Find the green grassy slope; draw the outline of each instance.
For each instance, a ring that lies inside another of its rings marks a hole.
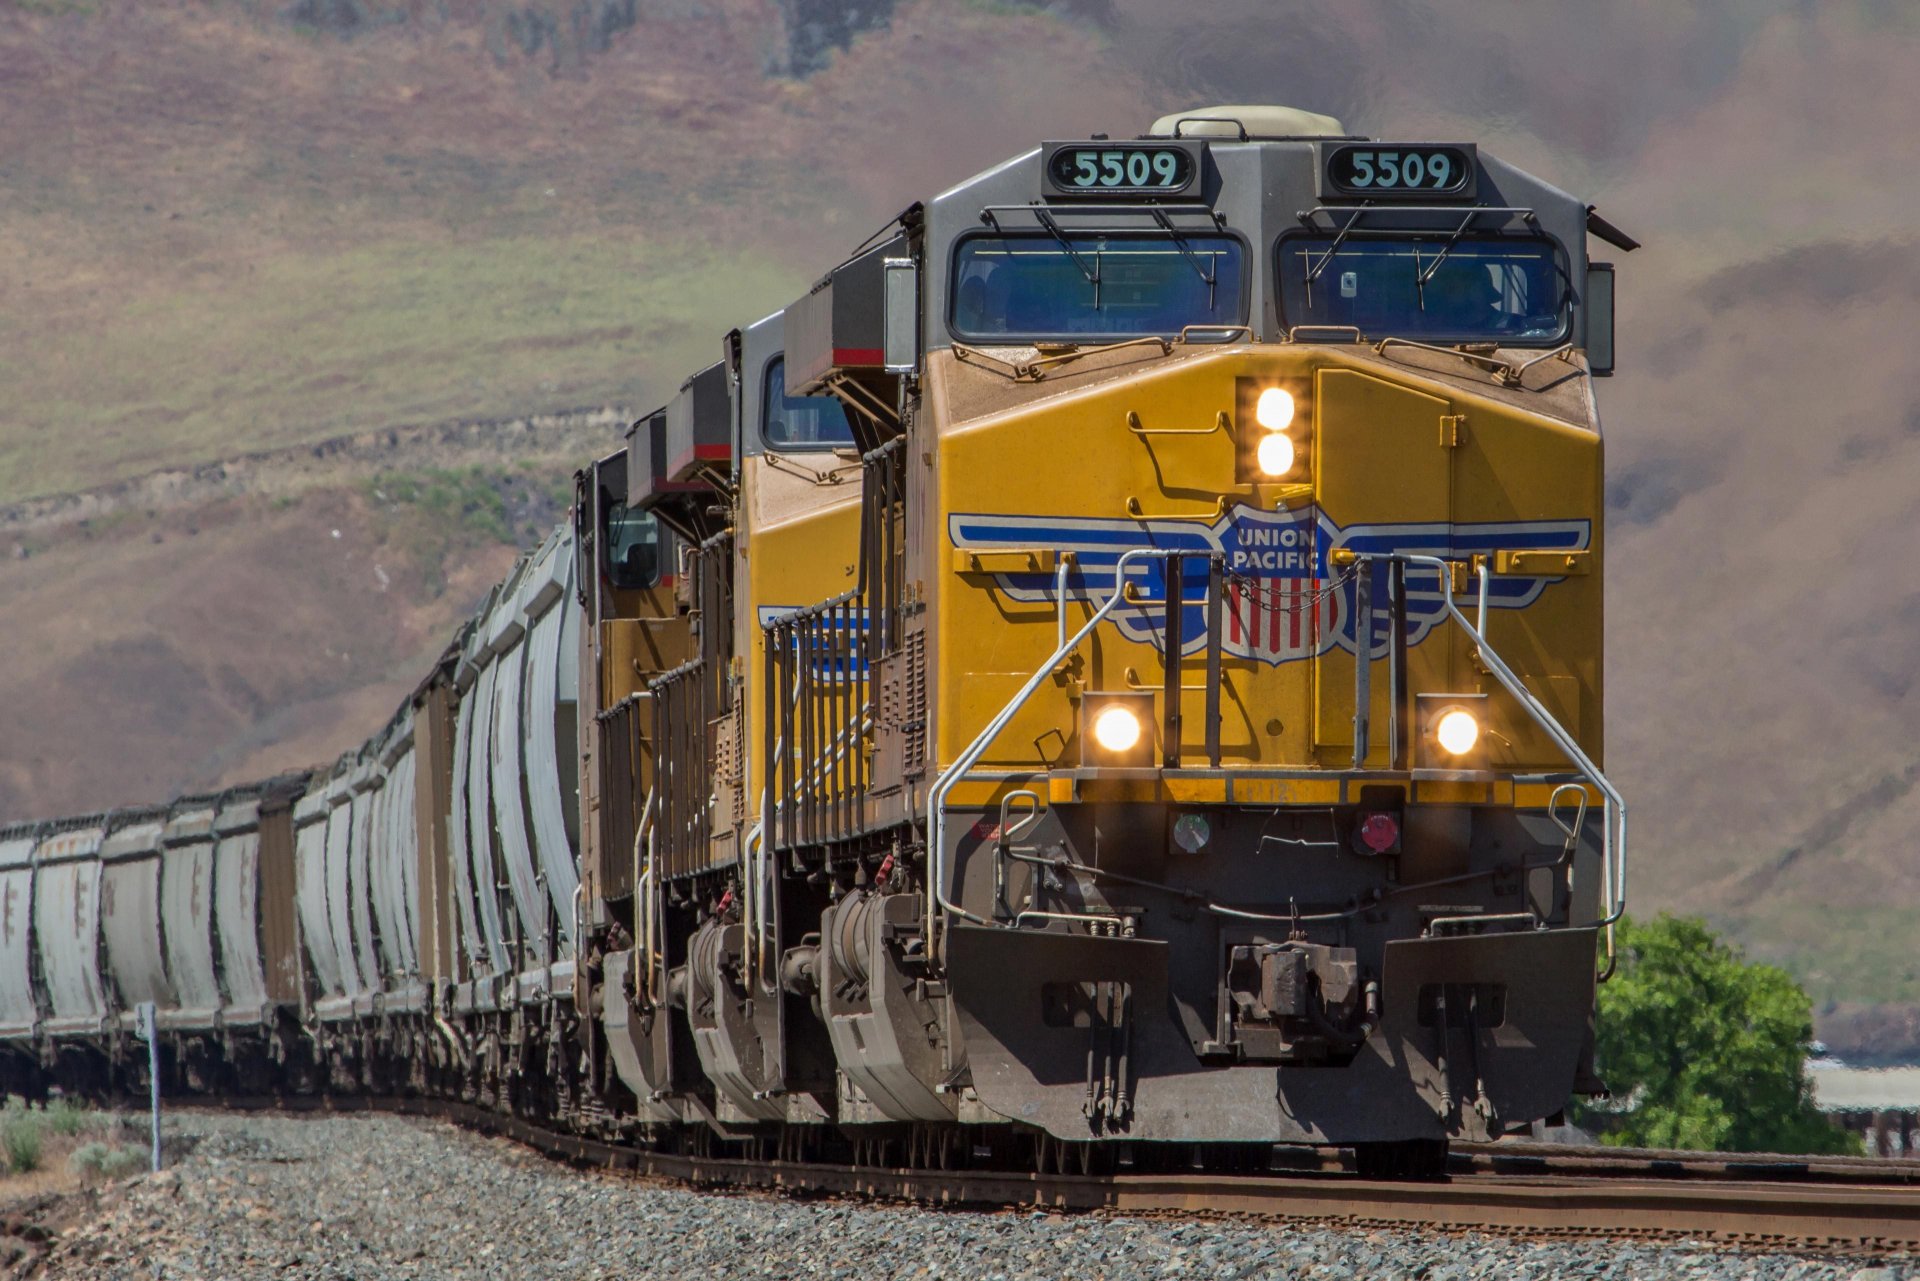
[[[762,250],[725,255],[695,240],[645,242],[611,233],[453,240],[385,239],[330,252],[277,254],[232,277],[149,287],[90,318],[85,343],[29,312],[0,312],[0,342],[10,357],[0,371],[0,403],[12,406],[0,445],[0,495],[15,497],[80,488],[168,464],[287,444],[361,428],[527,408],[630,401],[720,354],[715,332],[746,304],[803,289],[801,273]]]
[[[804,83],[763,72],[782,33],[777,10],[756,0],[717,0],[649,14],[585,66],[501,44],[500,5],[419,6],[408,22],[371,22],[349,40],[280,20],[281,6],[185,3],[58,6],[0,3],[0,502],[93,485],[150,469],[379,425],[596,403],[658,403],[695,367],[717,357],[722,333],[791,301],[834,258],[923,188],[1030,143],[1027,112],[1091,129],[1143,95],[1139,82],[1104,60],[1099,33],[1038,13],[920,5]],[[1108,87],[1045,86],[1042,70],[1064,61]]]

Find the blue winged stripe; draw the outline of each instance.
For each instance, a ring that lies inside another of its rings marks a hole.
[[[1525,520],[1460,524],[1416,523],[1341,526],[1312,510],[1269,512],[1239,506],[1210,524],[1007,514],[952,514],[948,533],[958,549],[1033,548],[1074,552],[1075,562],[1068,576],[1069,592],[1078,599],[1104,599],[1115,591],[1115,565],[1123,553],[1141,547],[1195,553],[1183,571],[1183,651],[1195,653],[1205,646],[1205,555],[1222,553],[1234,578],[1228,599],[1227,651],[1277,664],[1339,649],[1356,652],[1351,620],[1357,615],[1357,578],[1349,572],[1329,572],[1329,553],[1338,548],[1429,555],[1456,560],[1508,550],[1584,550],[1592,530],[1587,520]],[[1443,592],[1436,572],[1415,566],[1408,571],[1409,644],[1419,644],[1443,618]],[[1109,621],[1128,639],[1165,649],[1160,607],[1117,608]],[[1500,577],[1489,583],[1489,608],[1516,609],[1532,604],[1557,579]],[[996,585],[1013,601],[1051,601],[1056,587],[1051,573],[1017,572],[996,574]],[[1133,567],[1128,574],[1149,600],[1164,599],[1166,564],[1156,559]],[[1377,657],[1387,646],[1384,587],[1377,586],[1375,634],[1368,641]]]

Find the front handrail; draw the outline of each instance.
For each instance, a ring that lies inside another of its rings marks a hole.
[[[1452,585],[1452,563],[1438,556],[1403,553],[1351,553],[1355,560],[1393,560],[1434,568],[1440,581],[1442,602],[1447,613],[1475,644],[1482,664],[1603,795],[1601,889],[1604,917],[1596,923],[1605,930],[1607,965],[1600,978],[1609,978],[1615,967],[1614,928],[1625,912],[1627,807],[1623,796],[1568,732],[1539,701],[1484,638],[1484,620],[1478,628],[1455,604]]]
[[[1063,640],[1005,706],[938,778],[929,794],[932,828],[928,857],[928,878],[926,912],[926,947],[932,949],[935,932],[943,912],[983,926],[992,923],[950,901],[944,892],[945,866],[946,796],[982,755],[1018,711],[1066,658],[1123,600],[1126,572],[1133,562],[1182,554],[1170,549],[1136,548],[1123,553],[1114,565],[1114,592],[1071,637]],[[1059,586],[1064,596],[1065,577],[1062,573]]]
[[[1616,964],[1614,928],[1625,912],[1627,808],[1624,797],[1569,733],[1533,695],[1486,640],[1484,619],[1478,627],[1455,604],[1452,582],[1453,563],[1431,554],[1346,552],[1353,561],[1394,561],[1433,568],[1439,579],[1444,610],[1475,644],[1484,666],[1601,793],[1604,801],[1602,837],[1601,894],[1604,916],[1596,924],[1604,930],[1607,964],[1599,979],[1610,978]],[[1054,651],[936,781],[929,794],[932,829],[928,859],[926,929],[929,949],[943,912],[982,926],[994,924],[948,900],[945,890],[946,798],[1016,714],[1075,648],[1125,599],[1126,572],[1133,562],[1185,554],[1179,550],[1139,548],[1124,552],[1115,564],[1113,593],[1070,638],[1062,636]],[[1065,630],[1066,576],[1063,567],[1055,582],[1062,635]]]

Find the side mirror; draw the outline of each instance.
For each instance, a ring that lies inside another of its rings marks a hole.
[[[1591,373],[1597,376],[1611,376],[1615,368],[1615,271],[1612,263],[1589,263],[1587,271],[1585,297],[1585,345]]]
[[[911,257],[889,257],[884,260],[884,331],[883,368],[887,373],[910,374],[918,368],[918,333],[919,303],[916,265]]]

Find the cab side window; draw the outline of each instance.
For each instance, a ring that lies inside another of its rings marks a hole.
[[[632,511],[623,503],[603,496],[607,518],[602,540],[605,575],[615,588],[625,590],[647,589],[658,583],[661,575],[661,545],[660,528],[655,518],[649,513]]]
[[[855,442],[844,407],[837,398],[830,396],[795,397],[785,394],[784,359],[783,355],[769,361],[763,389],[763,438],[769,447],[785,450],[822,449],[853,446]]]

